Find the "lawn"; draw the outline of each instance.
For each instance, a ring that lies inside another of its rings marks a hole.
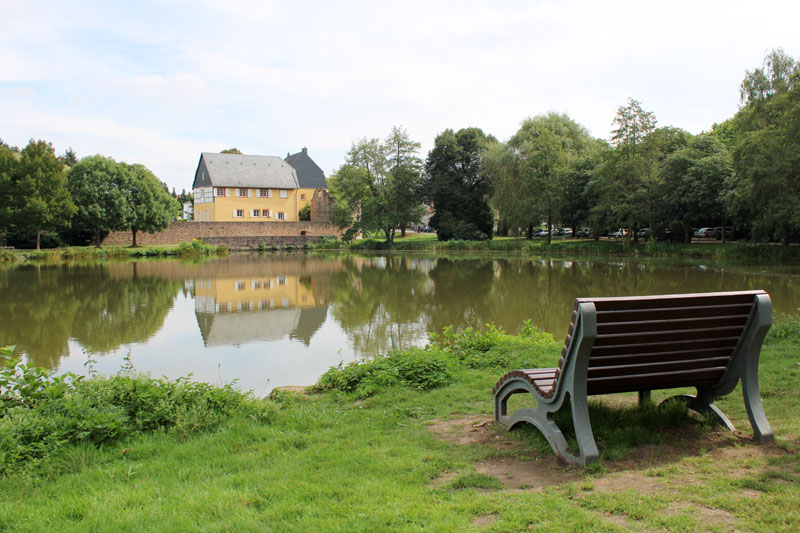
[[[660,413],[655,409],[638,410],[631,395],[608,396],[592,405],[593,424],[602,459],[588,470],[559,464],[542,437],[531,428],[507,432],[492,422],[492,385],[508,366],[554,364],[561,348],[549,336],[526,328],[519,337],[492,330],[487,333],[445,334],[435,346],[376,360],[370,366],[335,369],[321,379],[318,393],[276,392],[270,400],[267,419],[245,411],[198,433],[164,430],[140,434],[97,447],[86,444],[72,445],[38,463],[16,468],[0,479],[0,528],[17,531],[419,531],[522,531],[541,528],[554,530],[797,531],[800,527],[800,421],[796,415],[800,378],[800,326],[793,320],[773,329],[761,357],[761,388],[766,412],[777,439],[773,445],[754,444],[739,390],[717,403],[742,431],[731,433],[685,413]]]

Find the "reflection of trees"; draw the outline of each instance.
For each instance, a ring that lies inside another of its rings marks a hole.
[[[796,289],[787,277],[704,269],[694,264],[671,266],[662,262],[645,263],[628,261],[571,261],[525,258],[444,257],[416,261],[423,264],[416,267],[408,257],[376,257],[344,260],[345,268],[333,279],[332,313],[352,340],[356,352],[366,355],[387,351],[394,344],[404,347],[425,337],[425,331],[439,331],[448,325],[481,327],[487,323],[497,324],[510,332],[517,332],[524,321],[530,319],[534,325],[552,333],[559,339],[566,333],[575,297],[613,296],[735,290],[762,288],[774,295],[775,309],[793,312],[797,306]],[[780,301],[790,295],[792,302]]]
[[[406,257],[393,256],[366,259],[350,258],[344,261],[344,268],[332,277],[331,313],[351,339],[355,352],[367,355],[390,350],[392,346],[401,347],[409,345],[425,331],[418,322],[430,290],[427,274],[422,270],[414,267],[412,260]]]
[[[58,365],[59,358],[68,353],[68,339],[73,336],[90,351],[103,352],[114,350],[124,343],[146,340],[160,328],[181,286],[180,282],[157,277],[136,277],[135,270],[129,278],[111,277],[103,265],[89,266],[38,266],[2,270],[0,276],[0,297],[5,304],[6,317],[0,321],[0,345],[16,344],[19,352],[24,352],[38,365],[52,368]]]

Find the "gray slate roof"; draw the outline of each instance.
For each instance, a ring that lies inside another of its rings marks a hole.
[[[267,188],[295,189],[299,187],[297,173],[293,167],[277,156],[268,156],[210,153],[204,152],[201,156],[200,165],[205,164],[210,181],[213,186],[228,187]]]
[[[295,154],[287,155],[285,161],[291,165],[296,170],[299,184],[301,188],[327,189],[327,185],[324,173],[320,167],[308,156],[307,148],[304,147],[301,151]]]

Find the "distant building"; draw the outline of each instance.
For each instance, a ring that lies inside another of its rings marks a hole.
[[[182,219],[189,221],[193,220],[193,201],[186,201],[188,202],[183,202],[182,207]]]
[[[237,154],[202,153],[197,168],[193,185],[194,195],[194,220],[207,222],[218,221],[297,221],[299,212],[312,198],[317,189],[327,189],[324,173],[307,154],[307,148],[300,152],[289,156],[284,161],[278,157]]]
[[[319,189],[323,189],[327,190],[327,185],[324,173],[320,167],[308,156],[307,148],[303,147],[301,151],[295,154],[287,155],[285,161],[291,165],[296,171],[299,185],[298,193],[299,197],[298,201],[301,208],[307,203],[310,202],[315,190]]]

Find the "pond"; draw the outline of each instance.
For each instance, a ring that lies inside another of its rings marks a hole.
[[[277,386],[313,384],[328,367],[399,347],[425,344],[428,333],[451,325],[481,327],[489,322],[516,333],[527,318],[559,340],[565,335],[575,297],[764,289],[772,296],[774,313],[795,313],[800,305],[800,269],[795,266],[732,267],[657,261],[617,260],[549,260],[516,255],[374,255],[237,254],[198,262],[169,260],[95,264],[25,265],[0,269],[0,346],[13,344],[33,362],[51,369],[86,374],[91,367],[104,374],[114,374],[128,359],[138,371],[174,378],[191,374],[194,379],[221,385],[235,380],[238,387],[262,396]]]

